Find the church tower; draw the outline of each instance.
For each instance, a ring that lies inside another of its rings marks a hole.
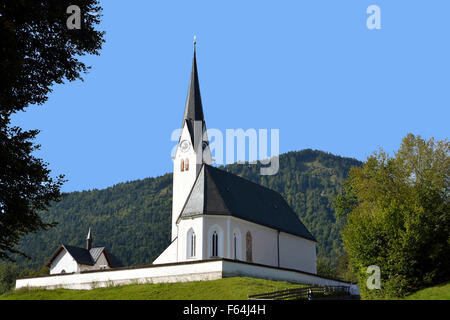
[[[181,126],[181,133],[174,160],[173,181],[172,225],[172,235],[171,239],[174,240],[177,236],[177,228],[176,221],[179,216],[203,163],[212,164],[212,161],[206,129],[200,92],[197,67],[196,58],[196,43],[194,39],[194,50],[191,75],[190,80],[185,108]]]

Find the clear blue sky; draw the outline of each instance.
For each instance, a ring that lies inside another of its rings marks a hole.
[[[14,117],[14,124],[41,131],[36,142],[43,146],[37,155],[50,163],[53,174],[64,173],[68,181],[62,190],[69,191],[108,187],[116,183],[160,175],[172,171],[170,152],[174,144],[169,135],[181,124],[191,67],[193,34],[197,35],[197,58],[201,91],[207,127],[221,129],[276,128],[280,130],[280,152],[312,148],[362,160],[380,147],[389,152],[396,150],[404,136],[410,132],[427,138],[446,139],[449,133],[450,103],[450,40],[450,1],[311,0],[307,1],[160,1],[136,0],[126,1],[100,1],[104,9],[101,29],[106,31],[106,42],[100,56],[82,58],[92,69],[84,80],[55,86],[46,105],[32,107]],[[373,3],[381,8],[381,30],[368,30],[366,8]]]

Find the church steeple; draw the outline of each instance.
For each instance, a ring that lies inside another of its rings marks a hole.
[[[192,66],[191,74],[188,92],[183,119],[182,128],[184,125],[186,120],[191,122],[194,121],[200,121],[204,122],[204,118],[199,83],[197,66],[196,57],[196,43],[194,40],[194,50]]]
[[[194,48],[191,73],[187,97],[186,101],[178,146],[174,159],[173,184],[172,221],[172,240],[176,238],[178,231],[176,221],[179,216],[199,172],[204,163],[211,164],[212,160],[204,116],[199,84],[196,56],[196,43],[194,37]]]
[[[89,250],[92,248],[92,244],[93,240],[91,233],[91,229],[89,228],[88,234],[86,240],[86,249]]]
[[[191,141],[196,151],[199,146],[204,140],[204,137],[206,132],[206,128],[203,111],[199,82],[197,66],[196,55],[196,42],[194,36],[194,50],[192,64],[191,74],[183,119],[181,128],[183,129],[185,125],[186,125],[191,137]]]

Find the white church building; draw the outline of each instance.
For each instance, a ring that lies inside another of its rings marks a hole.
[[[92,267],[87,271],[75,263],[70,271],[62,274],[60,268],[63,257],[70,257],[71,248],[63,247],[59,249],[49,263],[55,272],[51,276],[17,279],[15,288],[26,287],[44,287],[49,289],[61,287],[73,289],[88,289],[114,284],[171,282],[209,280],[235,276],[245,276],[318,285],[349,285],[356,295],[359,291],[357,286],[340,280],[325,278],[317,275],[316,254],[316,240],[299,219],[296,214],[279,193],[265,187],[213,166],[201,99],[194,41],[194,55],[187,99],[181,126],[182,130],[174,159],[172,212],[171,217],[171,243],[150,265],[138,267],[116,268],[107,265],[107,252],[102,261],[102,270],[92,270],[98,267]]]
[[[223,170],[213,167],[207,134],[200,92],[195,49],[187,99],[181,127],[181,134],[174,160],[172,218],[172,243],[153,263],[158,264],[200,260],[215,258],[225,258],[277,267],[294,269],[316,274],[316,240],[298,218],[296,214],[279,193]]]
[[[85,271],[101,270],[110,269],[118,266],[115,260],[114,263],[105,247],[93,247],[93,238],[90,228],[86,240],[86,248],[82,248],[63,244],[56,250],[45,266],[47,266],[51,275],[55,274],[78,273]]]

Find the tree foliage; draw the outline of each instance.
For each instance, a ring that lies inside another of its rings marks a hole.
[[[66,11],[73,1],[65,0],[1,0],[0,7],[0,79],[8,79],[0,85],[0,112],[4,116],[23,109],[32,104],[41,104],[45,102],[53,84],[62,83],[64,79],[71,81],[81,78],[81,74],[86,72],[89,68],[78,58],[86,54],[99,54],[103,41],[103,32],[98,31],[94,28],[100,23],[101,9],[97,0],[79,0],[75,3],[80,7],[82,15],[82,24],[80,30],[68,30],[66,23],[69,16]]]
[[[363,167],[351,169],[349,177],[345,183],[345,192],[336,199],[337,215],[345,217],[346,223],[342,233],[345,249],[349,255],[351,265],[358,274],[362,293],[369,297],[390,296],[400,296],[424,286],[444,281],[450,277],[450,209],[449,205],[450,185],[450,160],[449,156],[450,146],[447,141],[436,141],[432,138],[426,141],[419,136],[408,134],[403,140],[397,153],[392,157],[380,150],[369,157]],[[368,290],[366,286],[366,268],[371,265],[377,265],[381,270],[381,290]]]
[[[37,134],[37,130],[24,132],[18,127],[10,129],[5,126],[0,126],[0,181],[0,259],[10,259],[8,253],[21,253],[15,248],[21,237],[29,233],[47,229],[55,225],[51,223],[43,223],[39,213],[47,209],[52,201],[57,201],[60,197],[60,187],[63,182],[63,176],[58,176],[55,181],[49,175],[50,171],[42,160],[32,156],[31,153],[40,147],[35,145],[30,141]]]
[[[97,0],[82,0],[76,1],[82,12],[82,24],[80,30],[68,30],[66,23],[68,16],[66,11],[72,1],[65,0],[1,0],[0,5],[0,80],[0,124],[0,259],[10,259],[10,253],[21,253],[15,247],[21,237],[27,234],[52,227],[52,223],[42,221],[38,213],[44,212],[51,203],[60,199],[60,187],[63,182],[62,175],[52,179],[47,164],[31,154],[40,147],[32,142],[39,130],[25,131],[10,125],[11,114],[26,109],[30,104],[43,104],[52,90],[52,85],[81,78],[81,74],[86,72],[88,67],[78,58],[86,54],[98,54],[103,42],[103,33],[94,29],[100,21],[100,8]]]

